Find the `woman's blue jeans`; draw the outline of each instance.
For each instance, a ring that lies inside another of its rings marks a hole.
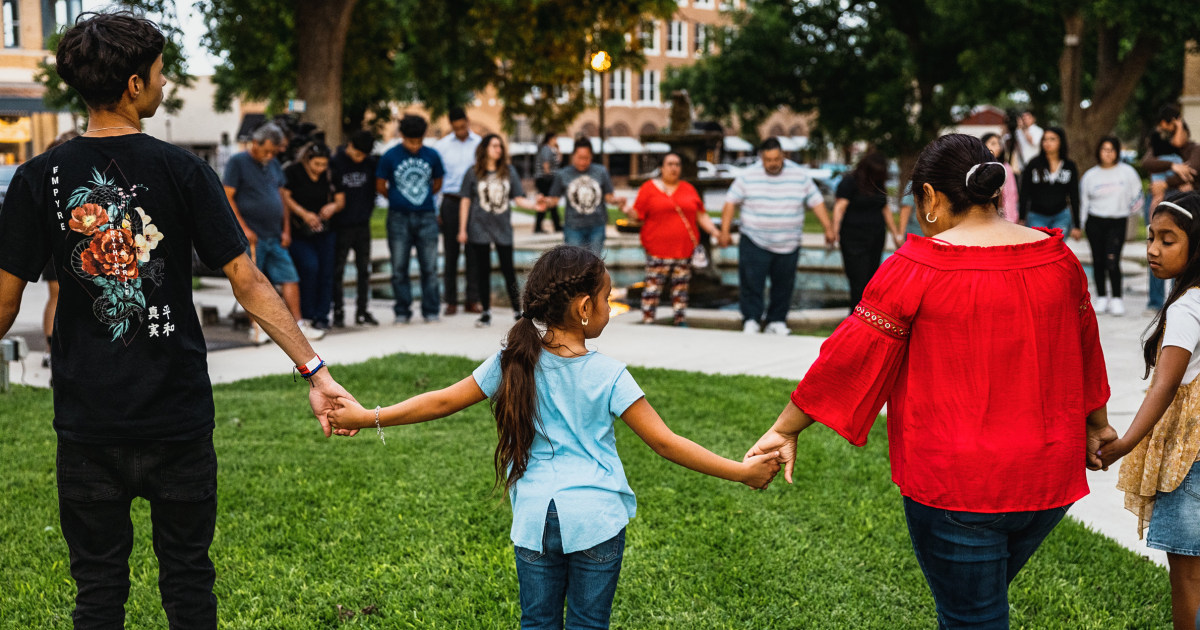
[[[552,500],[548,509],[541,552],[514,545],[522,611],[521,630],[563,629],[564,625],[564,601],[566,605],[566,629],[607,629],[622,562],[625,543],[624,527],[618,535],[589,549],[567,554],[563,553],[559,520]]]
[[[289,249],[291,255],[299,276],[300,302],[302,318],[309,320],[320,325],[328,325],[335,279],[334,274],[337,235],[331,231],[326,231],[307,236],[294,238]]]
[[[1070,208],[1065,208],[1058,213],[1051,215],[1046,215],[1031,211],[1027,214],[1026,225],[1032,228],[1040,227],[1047,228],[1060,228],[1065,236],[1069,233],[1072,227],[1072,218]]]
[[[1070,505],[1045,510],[999,513],[984,513],[946,510],[927,506],[905,497],[904,502],[906,521],[916,557],[930,587],[936,606],[939,629],[970,628],[974,630],[1009,630],[1008,586],[1047,536],[1065,515]]]

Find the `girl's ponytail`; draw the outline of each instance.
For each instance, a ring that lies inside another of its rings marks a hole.
[[[535,375],[543,348],[542,333],[535,320],[554,327],[563,327],[572,300],[583,293],[595,297],[603,284],[605,270],[602,260],[590,251],[580,247],[561,245],[545,252],[530,270],[522,297],[523,310],[520,318],[508,332],[500,360],[501,376],[499,387],[491,399],[491,407],[497,423],[498,443],[494,455],[496,487],[503,486],[507,493],[526,471],[532,445],[540,419],[538,415]]]
[[[497,488],[503,483],[506,493],[525,472],[535,432],[534,422],[540,422],[537,413],[537,398],[535,386],[535,372],[542,348],[541,333],[529,317],[521,317],[509,331],[500,361],[501,373],[500,386],[490,402],[497,425],[498,442],[494,455]]]
[[[1189,289],[1200,287],[1200,193],[1193,191],[1171,195],[1165,201],[1170,203],[1161,203],[1151,210],[1151,219],[1162,212],[1169,215],[1178,228],[1188,236],[1188,256],[1186,265],[1182,273],[1174,279],[1172,291],[1147,330],[1148,335],[1144,341],[1143,351],[1146,368],[1144,378],[1149,375],[1157,360],[1159,347],[1165,330],[1167,309]],[[1174,206],[1184,208],[1183,213]]]

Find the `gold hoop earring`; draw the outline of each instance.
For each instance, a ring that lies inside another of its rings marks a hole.
[[[928,211],[925,216],[927,222],[932,224],[936,222],[936,217],[933,217],[930,212],[929,214]]]
[[[585,327],[589,324],[589,319],[587,318],[583,318],[581,321],[582,326],[586,326]]]

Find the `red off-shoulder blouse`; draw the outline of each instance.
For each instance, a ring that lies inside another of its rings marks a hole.
[[[1110,392],[1094,313],[1090,306],[1086,275],[1058,230],[1046,230],[1051,237],[1033,243],[994,247],[965,247],[913,236],[883,264],[867,286],[861,303],[823,345],[817,360],[793,392],[791,400],[814,419],[861,447],[885,401],[888,406],[887,424],[892,477],[904,496],[931,507],[989,513],[1046,509],[1066,505],[1086,495],[1085,438],[1087,413],[1106,405]]]

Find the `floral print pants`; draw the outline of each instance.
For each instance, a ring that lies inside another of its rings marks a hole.
[[[643,322],[653,321],[663,288],[669,281],[670,293],[674,315],[674,322],[677,326],[685,321],[685,313],[688,301],[688,288],[691,276],[690,261],[686,259],[667,259],[648,257],[646,265],[646,276],[641,298],[641,307],[643,314]]]

